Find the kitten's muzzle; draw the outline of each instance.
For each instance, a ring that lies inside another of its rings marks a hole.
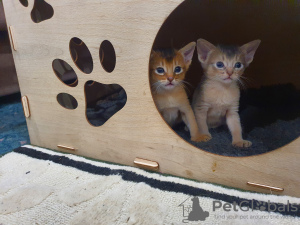
[[[171,86],[175,85],[171,82],[169,82],[169,83],[164,86]]]

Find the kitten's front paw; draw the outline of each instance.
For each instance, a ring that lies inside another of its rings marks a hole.
[[[197,142],[206,142],[210,140],[211,139],[213,138],[209,135],[205,134],[200,134],[196,136],[191,138],[192,141]]]
[[[244,148],[247,148],[251,146],[252,144],[252,142],[245,140],[241,140],[243,141],[234,142],[231,144],[235,147]]]

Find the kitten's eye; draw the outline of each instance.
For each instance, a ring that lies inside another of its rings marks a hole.
[[[182,72],[182,68],[180,66],[176,66],[174,70],[175,73],[178,74]]]
[[[224,63],[219,61],[219,62],[216,63],[216,67],[220,69],[224,68]]]
[[[242,68],[242,64],[239,62],[235,63],[235,66],[234,67],[238,69]]]
[[[157,69],[155,70],[157,74],[162,75],[163,75],[165,71],[164,70],[162,67],[157,67],[159,68],[155,68]]]

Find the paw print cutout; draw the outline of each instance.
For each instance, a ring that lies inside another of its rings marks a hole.
[[[86,105],[86,117],[89,123],[94,126],[101,126],[114,115],[125,106],[127,99],[127,95],[123,87],[118,84],[104,84],[88,79],[87,80],[84,86],[85,101]],[[94,66],[92,56],[88,48],[82,40],[76,37],[71,39],[69,44],[71,57],[74,63],[81,72],[87,75],[92,73]],[[52,66],[53,70],[57,78],[66,85],[75,89],[78,84],[78,77],[71,65],[61,59],[53,59]],[[116,55],[112,44],[108,40],[104,40],[100,46],[99,53],[99,59],[104,70],[108,73],[113,72],[116,64]],[[67,109],[74,110],[77,108],[78,104],[77,100],[71,95],[67,93],[59,93],[57,96],[58,103],[63,107]]]
[[[35,0],[34,3],[34,5],[31,12],[31,18],[35,23],[39,23],[45,20],[49,19],[54,15],[54,11],[52,6],[44,0]],[[28,0],[19,0],[21,4],[25,7],[28,7]]]

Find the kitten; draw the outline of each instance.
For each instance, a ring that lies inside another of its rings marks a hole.
[[[242,138],[242,131],[240,122],[240,118],[238,113],[240,93],[238,83],[245,69],[252,61],[255,53],[260,43],[260,40],[256,40],[248,43],[240,47],[217,47],[202,38],[197,41],[197,46],[198,58],[203,68],[205,77],[203,81],[196,89],[193,98],[193,108],[198,126],[203,139],[207,141],[211,139],[211,135],[207,129],[217,127],[226,123],[232,135],[232,145],[236,147],[250,147],[252,143]]]
[[[152,51],[150,61],[150,81],[153,97],[157,107],[164,119],[171,127],[179,123],[183,120],[190,132],[192,142],[193,141],[203,141],[199,139],[200,135],[194,114],[184,88],[184,79],[187,71],[191,63],[196,44],[195,42],[191,42],[180,50],[168,49]]]

